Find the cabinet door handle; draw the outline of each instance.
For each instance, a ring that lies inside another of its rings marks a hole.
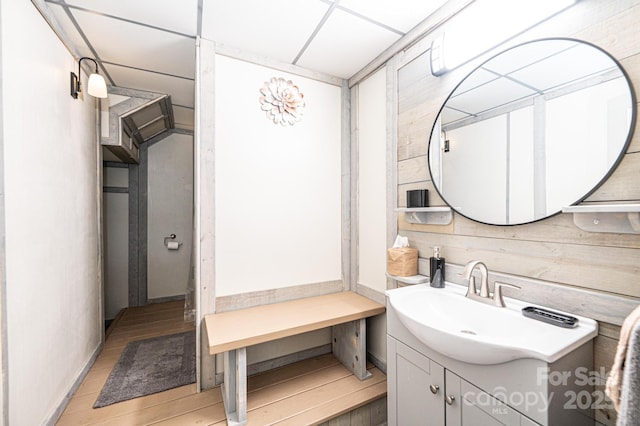
[[[439,390],[439,386],[437,385],[430,385],[429,388],[433,395],[437,394]]]
[[[445,399],[445,400],[448,405],[452,405],[454,403],[455,399],[456,398],[452,395],[447,395]]]

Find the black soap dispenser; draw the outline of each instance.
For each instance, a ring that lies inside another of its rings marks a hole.
[[[440,247],[434,247],[434,252],[433,257],[430,257],[430,283],[431,287],[440,288],[444,288],[445,284],[445,259],[440,257]]]

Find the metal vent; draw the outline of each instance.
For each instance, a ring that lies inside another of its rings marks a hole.
[[[171,129],[175,128],[171,99],[169,95],[115,87],[109,87],[108,126],[104,131],[100,142],[121,160],[127,163],[138,163],[139,149],[142,144]],[[103,129],[106,111],[103,110]]]
[[[169,95],[166,95],[161,98],[140,108],[128,113],[121,117],[124,131],[137,142],[138,146],[158,135],[174,127],[172,108]]]

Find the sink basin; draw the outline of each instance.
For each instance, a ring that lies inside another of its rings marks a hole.
[[[416,285],[385,291],[388,298],[388,309],[393,310],[409,331],[428,347],[448,357],[464,362],[476,364],[498,364],[522,358],[533,358],[552,363],[595,337],[598,329],[597,322],[591,319],[573,315],[579,320],[576,328],[563,328],[523,316],[520,309],[532,304],[504,297],[506,308],[501,308],[475,301],[465,297],[466,287],[446,282],[444,289],[433,288],[428,285]]]

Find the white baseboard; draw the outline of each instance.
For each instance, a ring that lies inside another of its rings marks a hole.
[[[77,376],[66,394],[60,402],[57,407],[47,419],[44,424],[48,426],[53,426],[55,425],[66,408],[69,402],[81,384],[103,349],[103,343],[101,342]]]

